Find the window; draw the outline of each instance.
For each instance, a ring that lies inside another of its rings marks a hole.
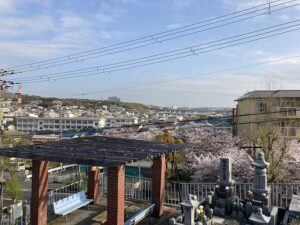
[[[278,100],[274,100],[272,103],[272,106],[275,107],[279,107],[279,101]]]
[[[288,136],[292,137],[296,136],[296,128],[291,127],[289,128],[281,128],[281,134],[284,136]]]
[[[257,103],[257,111],[260,112],[267,112],[267,104],[262,102],[258,102],[260,103]]]
[[[285,116],[296,116],[296,108],[280,108],[280,115]]]

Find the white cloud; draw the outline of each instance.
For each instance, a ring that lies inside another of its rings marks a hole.
[[[15,7],[15,1],[5,0],[0,0],[0,12],[4,13],[8,13],[14,11]]]
[[[112,29],[110,25],[121,16],[119,9],[113,9],[106,6],[93,13],[86,11],[79,12],[70,8],[59,8],[52,11],[48,11],[49,4],[46,1],[44,10],[33,12],[22,12],[17,10],[25,3],[40,4],[37,0],[0,0],[0,6],[3,10],[10,11],[10,14],[0,14],[0,51],[8,57],[14,57],[38,60],[65,54],[72,53],[87,49],[101,46],[103,40],[126,35],[126,33],[115,29]]]
[[[21,8],[24,6],[27,6],[31,4],[46,6],[51,5],[51,0],[42,0],[44,1],[36,0],[0,0],[0,11],[2,14],[21,13],[22,13],[20,9]]]
[[[45,32],[46,31],[53,30],[55,26],[53,19],[51,17],[44,15],[34,15],[30,17],[16,17],[10,16],[4,17],[0,17],[0,34],[2,38],[8,37],[8,38],[16,36],[20,37],[22,35],[32,35]]]

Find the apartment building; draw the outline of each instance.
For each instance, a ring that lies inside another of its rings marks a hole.
[[[11,112],[12,104],[12,99],[14,96],[14,94],[6,91],[1,90],[1,86],[0,89],[0,130],[3,130],[5,125],[6,121],[4,121],[4,117]]]
[[[109,117],[105,117],[100,119],[99,123],[101,128],[108,127],[119,127],[123,126],[130,125],[138,124],[138,118],[134,117],[122,116],[115,117],[111,116]]]
[[[300,90],[271,90],[267,91],[253,91],[245,94],[236,100],[238,102],[237,107],[234,111],[233,115],[235,123],[234,129],[240,137],[247,134],[256,132],[260,128],[271,128],[275,130],[284,137],[291,138],[300,139]]]
[[[39,131],[46,130],[53,131],[74,130],[78,130],[88,128],[92,129],[93,128],[99,128],[99,118],[97,117],[72,117],[68,118],[62,117],[48,117],[50,118],[44,117],[16,117],[16,124],[17,130],[22,131],[20,132],[30,133],[35,131]]]

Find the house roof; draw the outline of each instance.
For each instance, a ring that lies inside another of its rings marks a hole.
[[[155,157],[179,150],[183,149],[186,145],[160,144],[153,142],[120,138],[94,136],[90,137],[86,137],[63,140],[56,142],[50,142],[42,144],[30,145],[4,149],[0,149],[0,156],[3,156],[36,160],[41,160],[68,163],[73,163],[86,165],[101,166],[108,167],[122,165]]]
[[[13,98],[14,96],[14,94],[10,92],[0,90],[0,98]]]
[[[300,99],[300,90],[259,90],[255,91],[249,92],[239,98],[234,101],[239,101],[244,99],[255,98],[266,98],[270,97],[274,98],[278,98],[282,97],[289,98],[299,97]]]

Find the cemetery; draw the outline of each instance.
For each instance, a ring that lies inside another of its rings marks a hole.
[[[279,208],[270,204],[270,188],[267,183],[267,171],[269,164],[265,160],[263,151],[258,151],[256,155],[256,159],[252,165],[255,169],[255,173],[252,190],[247,192],[247,198],[241,199],[235,195],[234,187],[235,181],[232,179],[231,158],[220,158],[220,178],[214,192],[209,193],[208,197],[198,201],[197,196],[193,195],[188,195],[187,199],[181,203],[184,209],[184,213],[176,218],[171,218],[169,221],[169,225],[213,225],[230,224],[234,221],[242,225],[285,225],[289,224],[293,221],[298,221],[300,224],[300,196],[293,195],[290,205],[288,209]]]

